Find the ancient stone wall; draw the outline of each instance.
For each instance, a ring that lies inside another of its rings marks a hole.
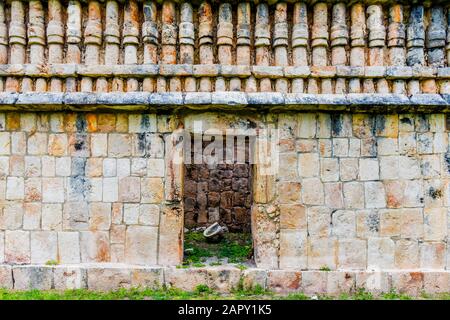
[[[86,262],[125,262],[133,264],[158,264],[158,247],[163,240],[158,237],[164,199],[165,165],[165,140],[168,134],[166,119],[152,115],[69,113],[1,113],[0,118],[0,207],[0,262],[10,264],[43,264],[53,261],[63,264],[74,264]]]
[[[423,288],[449,291],[449,241],[450,211],[448,117],[450,110],[450,12],[446,1],[267,1],[117,1],[9,0],[0,2],[0,283],[15,288],[114,288],[125,285],[161,283],[184,287],[204,281],[223,290],[243,276],[248,283],[263,283],[265,287],[320,292],[341,291],[349,285],[382,288],[401,287],[418,292]],[[258,142],[277,141],[271,145],[257,144],[253,158],[249,159],[251,202],[244,205],[249,212],[256,268],[244,272],[226,265],[219,269],[175,269],[183,260],[183,234],[187,202],[186,177],[192,177],[184,162],[182,132],[193,133],[198,124],[225,134],[227,129],[240,130],[239,135],[256,134]],[[43,266],[54,259],[60,266]]]

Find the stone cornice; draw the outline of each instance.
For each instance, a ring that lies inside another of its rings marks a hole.
[[[283,112],[290,111],[343,111],[376,113],[383,112],[450,112],[450,95],[444,94],[420,94],[409,96],[398,94],[327,94],[316,95],[312,94],[252,93],[235,92],[191,93],[146,93],[142,92],[126,93],[48,93],[0,93],[0,110],[8,110],[49,111],[62,110],[91,111],[95,110],[104,111],[118,110],[127,111],[146,110],[156,112],[182,112],[188,110],[261,111]]]
[[[248,2],[215,3],[140,1],[63,1],[59,0],[26,2],[17,1],[0,2],[0,92],[21,94],[68,93],[128,94],[160,94],[187,95],[196,93],[217,95],[237,92],[266,95],[266,100],[261,100],[261,106],[278,94],[313,96],[328,102],[322,97],[346,97],[354,94],[382,96],[387,95],[410,97],[443,94],[450,94],[450,37],[449,10],[436,2],[422,2],[402,4],[390,1],[330,2],[302,1],[277,2],[270,6],[262,2],[252,5]],[[376,102],[389,105],[389,100],[380,99]],[[354,105],[351,99],[343,105]]]

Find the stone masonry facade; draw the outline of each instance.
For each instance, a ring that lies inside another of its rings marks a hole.
[[[394,289],[411,294],[450,292],[450,9],[446,1],[351,1],[305,0],[231,1],[0,0],[0,287],[16,289],[80,289],[109,290],[123,287],[167,285],[189,290],[202,283],[225,293],[242,282],[247,288],[258,284],[273,291],[337,294],[363,288],[376,293]],[[252,231],[254,266],[243,271],[233,265],[181,269],[185,226],[208,225],[216,220],[229,223],[232,228]],[[232,129],[242,136],[255,135],[257,143],[244,164],[226,164],[215,168],[184,164],[183,133],[193,134],[200,127],[224,135]]]

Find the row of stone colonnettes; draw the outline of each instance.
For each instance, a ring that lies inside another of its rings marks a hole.
[[[13,92],[77,92],[136,92],[197,92],[222,91],[316,93],[334,94],[345,93],[450,93],[450,72],[445,67],[450,56],[450,26],[447,22],[447,8],[440,5],[412,5],[395,2],[382,5],[375,1],[364,1],[350,5],[334,1],[317,2],[273,1],[269,4],[261,1],[231,2],[134,1],[66,1],[60,0],[38,1],[16,1],[0,2],[0,91]]]

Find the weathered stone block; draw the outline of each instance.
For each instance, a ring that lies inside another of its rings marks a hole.
[[[302,271],[301,287],[301,291],[307,294],[315,295],[319,294],[323,294],[327,293],[327,282],[328,272],[320,271]]]
[[[110,254],[109,233],[105,231],[80,231],[80,242],[81,262],[110,262]]]
[[[6,230],[5,233],[5,262],[12,264],[28,264],[31,262],[30,243],[30,232],[18,230],[14,231],[10,231]]]
[[[165,270],[165,282],[167,286],[187,291],[194,291],[198,285],[208,285],[208,274],[206,268],[184,269],[179,269],[175,267],[170,267]]]
[[[134,268],[131,272],[131,287],[139,287],[149,289],[160,289],[164,284],[164,269],[160,267],[147,267],[143,268]]]
[[[73,266],[68,267],[66,266],[54,266],[53,269],[54,285],[54,289],[59,290],[64,290],[87,289],[87,271],[83,267]]]
[[[352,293],[355,291],[356,281],[356,274],[352,272],[335,271],[327,272],[327,288],[326,290],[327,294],[333,294]]]
[[[337,267],[340,269],[350,270],[365,269],[367,265],[367,241],[358,239],[343,239],[338,241],[338,258]]]
[[[58,232],[58,256],[60,263],[65,264],[73,264],[80,263],[81,259],[80,248],[80,234],[77,232]]]
[[[40,264],[44,264],[50,261],[57,261],[57,233],[52,231],[31,231],[31,263]]]
[[[270,270],[267,274],[267,289],[279,293],[297,292],[301,291],[302,285],[302,272],[298,271],[280,270]]]
[[[106,265],[102,267],[87,267],[87,286],[89,290],[98,291],[102,291],[106,292],[119,289],[120,288],[131,288],[131,272],[129,268],[124,268],[119,266],[115,267],[115,266]]]
[[[0,266],[0,288],[7,289],[13,289],[13,278],[12,267],[7,265],[4,265]]]
[[[128,263],[137,264],[154,265],[157,261],[157,251],[158,229],[157,227],[141,226],[129,226],[126,233],[125,258]]]
[[[384,269],[390,269],[394,268],[395,244],[393,240],[389,238],[374,238],[370,237],[372,238],[368,238],[368,269],[378,271]]]
[[[279,261],[281,269],[288,269],[292,268],[297,269],[305,269],[307,265],[307,233],[304,231],[291,230],[282,229],[280,232],[280,261]]]
[[[13,267],[14,287],[15,290],[30,290],[34,289],[41,290],[47,290],[52,289],[53,285],[53,272],[52,267],[40,266],[17,266]]]
[[[314,269],[318,270],[322,268],[326,267],[332,270],[336,269],[336,256],[338,243],[336,239],[332,238],[318,238],[308,237],[308,269]]]

